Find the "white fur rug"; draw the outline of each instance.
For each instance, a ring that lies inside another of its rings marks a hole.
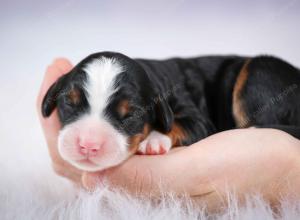
[[[239,220],[248,219],[265,220],[278,219],[273,213],[269,205],[259,198],[259,196],[250,196],[247,202],[243,207],[239,207],[235,199],[230,197],[230,207],[223,212],[212,216],[206,216],[204,209],[197,209],[193,208],[187,199],[178,200],[170,196],[165,196],[161,203],[155,205],[149,201],[145,200],[142,201],[119,192],[103,189],[91,194],[86,192],[75,189],[71,183],[66,180],[55,175],[50,166],[50,162],[40,129],[32,108],[27,105],[32,103],[25,102],[21,101],[7,113],[7,117],[3,117],[1,129],[2,146],[0,156],[0,168],[1,172],[0,183],[0,219],[4,220],[19,219],[23,220],[32,219],[42,220],[70,219],[74,220],[113,219],[175,219],[235,219]],[[281,210],[281,218],[287,220],[300,219],[300,203],[290,204],[287,202],[283,202]],[[23,114],[16,114],[20,106],[31,109],[30,114],[28,110],[26,118]],[[20,125],[16,126],[10,122],[12,119]]]
[[[52,219],[92,220],[95,219],[128,219],[132,220],[137,219],[197,219],[235,219],[239,220],[248,219],[265,220],[278,219],[272,212],[268,204],[263,201],[258,197],[249,198],[245,206],[239,208],[233,198],[231,201],[230,206],[225,212],[212,216],[206,216],[203,209],[193,209],[187,199],[181,200],[177,200],[167,195],[159,205],[154,205],[148,201],[142,201],[123,194],[119,192],[114,192],[104,189],[98,191],[92,194],[82,191],[78,191],[68,182],[55,176],[48,168],[47,163],[42,164],[35,161],[29,160],[27,166],[18,161],[18,167],[9,167],[1,163],[0,202],[0,220],[20,219],[24,220],[29,219]],[[291,204],[284,202],[281,209],[282,219],[291,220],[300,218],[300,204]]]

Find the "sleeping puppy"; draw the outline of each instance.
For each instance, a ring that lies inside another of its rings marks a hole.
[[[232,128],[256,126],[261,127],[275,127],[286,131],[299,138],[300,116],[300,70],[277,58],[266,56],[261,56],[252,58],[232,56],[211,56],[186,59],[176,58],[161,61],[155,60],[132,59],[120,53],[108,52],[101,52],[89,56],[83,60],[68,73],[60,78],[51,86],[43,100],[42,109],[43,116],[48,117],[56,107],[62,127],[59,136],[58,147],[61,157],[81,170],[96,171],[117,165],[132,155],[138,152],[142,154],[163,154],[169,151],[171,147],[182,145],[189,145],[214,133]]]

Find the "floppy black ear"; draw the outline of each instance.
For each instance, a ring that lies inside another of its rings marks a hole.
[[[49,117],[55,108],[57,104],[57,99],[59,95],[63,88],[63,82],[65,78],[66,75],[60,77],[48,90],[43,100],[41,108],[42,113],[43,117]]]
[[[159,97],[157,100],[156,104],[156,108],[155,110],[156,114],[157,122],[161,131],[166,133],[170,131],[172,127],[174,119],[174,115],[166,99]]]

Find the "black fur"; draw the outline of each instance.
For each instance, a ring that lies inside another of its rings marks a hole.
[[[49,116],[56,106],[63,126],[70,123],[89,110],[85,92],[82,86],[86,76],[82,68],[89,61],[103,56],[116,59],[126,70],[118,76],[117,85],[120,89],[113,96],[107,106],[105,113],[115,128],[131,136],[141,132],[146,123],[150,124],[153,129],[166,133],[170,131],[174,123],[178,124],[187,135],[181,144],[188,145],[219,131],[236,128],[232,107],[233,91],[239,73],[249,57],[227,56],[208,56],[185,59],[177,58],[162,60],[131,59],[123,54],[108,52],[103,52],[91,55],[83,60],[69,73],[58,80],[49,90],[43,101],[42,112],[45,117]],[[249,126],[270,127],[278,128],[300,138],[300,71],[286,62],[274,57],[264,56],[251,58],[248,66],[249,76],[241,94]],[[82,98],[80,104],[74,106],[67,101],[66,94],[73,88],[79,89]],[[124,118],[118,114],[117,107],[121,100],[129,100],[131,110]],[[271,103],[269,107],[264,107],[267,103]],[[259,111],[263,105],[264,109]]]

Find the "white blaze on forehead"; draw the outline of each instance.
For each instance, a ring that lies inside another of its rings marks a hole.
[[[83,68],[87,75],[87,81],[85,85],[85,88],[88,94],[88,101],[90,105],[91,110],[91,114],[98,114],[96,115],[102,114],[108,101],[110,96],[116,91],[116,88],[114,87],[116,76],[122,72],[123,72],[123,69],[116,59],[112,58],[103,57],[94,59]]]

